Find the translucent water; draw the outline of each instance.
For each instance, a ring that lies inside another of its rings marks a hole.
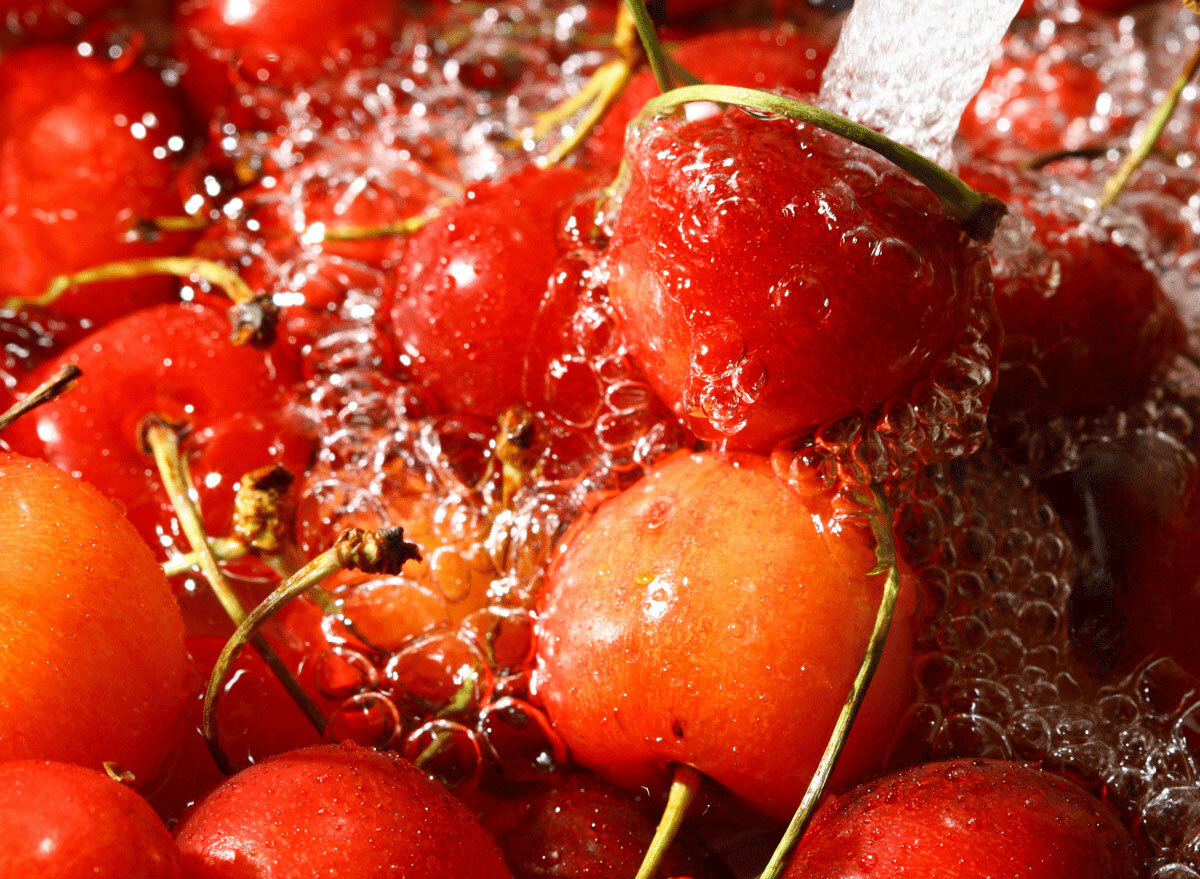
[[[838,44],[824,73],[821,102],[847,117],[876,129],[945,166],[953,162],[950,147],[963,111],[983,82],[992,54],[1021,5],[1018,0],[858,0],[846,18]]]

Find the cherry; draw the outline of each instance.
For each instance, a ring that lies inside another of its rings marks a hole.
[[[672,50],[671,58],[702,81],[770,90],[785,88],[802,93],[816,92],[820,84],[820,76],[833,47],[828,40],[788,25],[779,25],[769,28],[751,27],[707,32],[685,40]],[[587,141],[584,151],[587,161],[601,168],[616,168],[623,155],[626,128],[648,100],[659,92],[651,72],[643,71],[632,78],[619,99]]]
[[[139,218],[180,213],[172,182],[172,156],[184,146],[182,120],[165,85],[150,70],[84,56],[67,47],[41,46],[16,50],[0,58],[0,203],[5,205],[4,222],[0,227],[0,299],[9,296],[36,299],[54,277],[104,262],[175,253],[182,243],[178,235],[166,235],[154,243],[129,240],[130,226]],[[68,291],[53,304],[56,312],[103,322],[141,306],[169,299],[174,285],[159,277],[83,286]]]
[[[22,378],[43,362],[82,337],[87,331],[86,324],[77,320],[59,317],[43,309],[31,306],[14,312],[0,311],[0,412],[13,402],[12,393]]]
[[[236,766],[244,766],[281,753],[321,743],[317,733],[262,659],[253,651],[243,651],[237,659],[222,696],[218,727],[223,746]],[[216,660],[225,643],[225,638],[201,636],[187,639],[187,647],[191,660],[191,699],[182,736],[171,764],[149,796],[150,803],[169,822],[176,822],[186,809],[226,780],[211,756],[200,729],[204,691]]]
[[[558,166],[545,169],[530,167],[498,181],[480,184],[411,239],[396,271],[394,299],[390,308],[391,328],[400,350],[402,363],[444,404],[466,413],[492,418],[525,399],[522,387],[527,357],[538,355],[529,346],[530,327],[562,252],[557,233],[567,221],[575,198],[593,181],[584,171]]]
[[[116,5],[119,0],[6,0],[0,7],[0,15],[10,32],[45,39],[63,36],[89,18]]]
[[[1143,253],[1122,238],[1121,227],[1095,218],[1084,198],[1084,192],[1067,179],[980,162],[962,169],[961,176],[971,185],[999,196],[1011,208],[991,246],[996,307],[1006,332],[1000,360],[1001,377],[993,404],[998,408],[1062,412],[1077,412],[1121,401],[1146,385],[1154,371],[1183,347],[1183,326]]]
[[[83,876],[107,876],[125,879],[177,879],[181,876],[178,851],[163,823],[136,793],[98,771],[64,763],[31,760],[0,763],[0,875],[10,879],[33,875],[51,879],[76,879]]]
[[[780,440],[849,414],[874,410],[893,397],[906,394],[953,355],[974,313],[990,313],[988,269],[982,256],[921,185],[879,157],[817,128],[730,109],[692,121],[673,118],[647,126],[629,146],[629,181],[621,201],[609,252],[611,295],[631,353],[663,400],[703,438],[726,438],[733,447],[764,451]]]
[[[181,85],[195,109],[207,119],[219,113],[240,127],[261,127],[274,120],[276,108],[271,100],[344,68],[368,65],[386,55],[397,23],[397,10],[389,0],[318,0],[297,4],[282,0],[184,0],[175,6],[174,19],[177,35],[174,47],[174,56],[186,66]]]
[[[384,753],[346,744],[310,748],[275,757],[241,772],[218,788],[188,814],[176,835],[185,869],[198,879],[252,875],[259,879],[324,875],[350,879],[423,879],[432,875],[506,879],[510,875],[495,844],[462,805],[412,765]]]
[[[485,800],[481,812],[481,822],[499,843],[506,862],[516,879],[581,879],[593,876],[634,876],[655,830],[644,804],[588,772],[576,772],[557,783]],[[662,862],[656,877],[689,876],[701,879],[729,876],[729,870],[696,839],[679,836]]]
[[[144,780],[162,759],[182,708],[184,664],[183,627],[178,606],[152,553],[115,506],[90,486],[41,461],[0,452],[0,554],[5,560],[0,579],[0,684],[5,694],[0,713],[0,760],[39,758],[69,761],[99,768],[103,761],[114,761]]]
[[[1132,879],[1140,875],[1138,853],[1127,831],[1104,806],[1072,783],[1022,765],[988,760],[959,760],[922,765],[863,785],[824,804],[808,830],[786,872],[787,879],[813,879],[836,876],[846,879],[944,879],[984,875],[998,879]]]
[[[762,456],[677,453],[656,466],[646,477],[573,526],[548,572],[539,615],[537,661],[532,688],[577,762],[626,787],[658,784],[664,763],[683,763],[711,777],[760,810],[775,817],[789,816],[805,790],[858,668],[879,602],[879,576],[866,576],[876,563],[873,540],[862,519],[852,524],[828,489],[785,485]],[[834,775],[834,785],[850,783],[877,763],[910,698],[915,595],[906,577],[883,658]]]
[[[142,450],[140,428],[144,418],[155,413],[198,434],[201,445],[210,449],[219,441],[207,430],[218,431],[223,420],[244,412],[277,410],[283,387],[296,379],[296,365],[283,358],[230,343],[228,318],[210,308],[187,305],[164,305],[134,313],[94,333],[30,376],[23,385],[30,388],[61,363],[76,363],[88,376],[72,393],[42,407],[16,423],[4,436],[14,450],[42,457],[69,471],[81,474],[124,507],[132,523],[153,547],[170,545],[174,519],[151,457]],[[251,468],[272,464],[280,445],[290,449],[295,440],[282,440],[264,427],[273,416],[264,420],[241,418],[225,422],[231,432],[221,443],[234,453],[213,450],[214,460],[242,460],[213,487],[229,499],[237,479]],[[293,427],[281,430],[295,436]]]
[[[440,200],[457,189],[396,148],[363,140],[321,150],[296,165],[268,177],[237,194],[242,210],[210,227],[194,248],[195,255],[232,265],[256,293],[276,294],[276,303],[283,307],[296,306],[297,300],[310,309],[332,309],[341,303],[348,287],[381,293],[386,281],[381,270],[392,263],[408,241],[404,234],[371,235],[368,230],[384,230],[400,222],[423,216]],[[322,239],[325,233],[360,235],[352,240]]]

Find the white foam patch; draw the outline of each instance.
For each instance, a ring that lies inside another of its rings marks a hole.
[[[824,74],[820,103],[847,117],[876,129],[946,167],[952,164],[951,144],[964,109],[981,86],[995,49],[1020,8],[1021,0],[857,0],[846,19],[839,41]]]

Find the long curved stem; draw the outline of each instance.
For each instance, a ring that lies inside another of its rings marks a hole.
[[[932,191],[953,212],[968,235],[978,240],[989,240],[1006,209],[1005,204],[994,196],[974,190],[959,178],[918,153],[865,126],[826,110],[797,100],[759,90],[719,85],[697,85],[678,88],[651,99],[642,110],[641,118],[664,115],[690,102],[707,102],[748,108],[822,128],[872,150],[907,172]]]
[[[635,879],[651,879],[657,872],[662,860],[682,825],[686,812],[694,800],[702,784],[703,776],[693,768],[682,764],[676,766],[667,802],[650,844],[637,873]]]
[[[1173,83],[1166,96],[1151,118],[1140,140],[1126,157],[1119,168],[1105,183],[1097,206],[1102,209],[1112,205],[1128,183],[1134,173],[1151,153],[1175,110],[1185,88],[1200,68],[1200,44],[1199,43]]]
[[[879,489],[874,488],[876,515],[872,517],[872,529],[876,535],[878,567],[887,571],[880,603],[863,658],[815,772],[796,811],[760,879],[778,879],[782,874],[792,853],[808,825],[823,794],[882,656],[894,612],[900,584],[888,507]]]
[[[0,433],[26,413],[54,399],[66,391],[70,386],[82,373],[78,366],[68,363],[60,367],[52,376],[5,411],[0,414]]]
[[[666,92],[673,86],[673,80],[669,61],[657,34],[656,29],[643,0],[625,0],[626,6],[629,10],[653,74],[661,92]]]

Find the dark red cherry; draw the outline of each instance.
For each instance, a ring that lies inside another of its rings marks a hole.
[[[1148,260],[1117,224],[1095,214],[1086,203],[1089,193],[1070,179],[979,162],[963,168],[960,175],[971,185],[1001,197],[1011,208],[990,245],[996,305],[1005,333],[994,405],[1007,409],[1033,409],[1043,412],[1077,412],[1121,401],[1147,384],[1153,372],[1183,346],[1183,327]]]
[[[974,314],[991,312],[989,273],[983,251],[970,243],[928,190],[878,156],[824,131],[784,120],[772,120],[729,108],[695,120],[673,118],[648,126],[629,146],[629,177],[609,247],[610,291],[630,352],[663,400],[702,437],[727,439],[734,447],[759,450],[843,416],[872,411],[905,394],[953,357]]]
[[[179,853],[165,826],[140,796],[96,769],[46,761],[21,761],[0,764],[0,876],[10,879],[34,875],[48,879],[77,879],[88,876],[128,879],[180,879]]]
[[[17,50],[0,58],[0,204],[4,205],[4,222],[0,224],[0,297],[37,298],[55,276],[107,261],[173,254],[185,243],[178,235],[167,235],[154,243],[130,240],[131,225],[140,218],[179,213],[180,206],[173,187],[173,156],[184,147],[182,120],[165,85],[148,69],[84,56],[69,47],[43,46]],[[136,280],[85,285],[69,290],[54,303],[56,312],[103,322],[147,304],[167,300],[174,290],[174,282],[156,276]]]
[[[69,33],[91,17],[116,5],[119,0],[5,0],[0,5],[0,19],[10,32],[20,35],[46,39],[56,38]]]
[[[808,829],[787,870],[785,879],[944,879],[986,876],[996,879],[1134,879],[1141,874],[1137,850],[1127,831],[1104,805],[1068,781],[1017,764],[984,760],[960,760],[922,765],[863,785],[825,803]]]
[[[390,310],[391,327],[403,365],[448,408],[492,419],[512,405],[524,402],[522,383],[527,358],[539,354],[529,349],[531,327],[561,254],[559,228],[568,222],[575,201],[594,180],[586,172],[566,167],[528,168],[498,181],[480,184],[412,238],[396,271],[394,297]]]
[[[654,786],[671,763],[691,766],[764,813],[783,820],[794,811],[812,775],[859,665],[879,605],[882,576],[875,572],[875,545],[861,507],[849,506],[812,475],[812,484],[792,485],[780,479],[763,456],[678,453],[661,461],[641,481],[601,504],[563,537],[542,591],[537,628],[537,664],[531,688],[576,761],[624,787]],[[913,631],[917,615],[915,585],[903,575],[900,601],[884,654],[833,777],[835,785],[852,783],[878,764],[911,698]]]
[[[654,833],[655,819],[650,816],[650,798],[639,798],[614,787],[588,772],[577,772],[551,785],[541,785],[515,794],[486,799],[478,810],[483,825],[497,840],[514,879],[586,879],[592,877],[635,875]],[[657,879],[680,876],[708,879],[729,876],[729,871],[700,841],[685,834],[675,839],[656,875]]]
[[[174,7],[175,57],[186,66],[181,82],[194,108],[206,118],[218,112],[242,128],[265,128],[275,117],[278,97],[353,65],[366,65],[387,55],[397,22],[398,8],[387,0],[309,0],[300,4],[285,0],[183,0]]]
[[[786,88],[802,93],[814,92],[820,87],[820,76],[832,49],[832,43],[826,38],[785,24],[767,28],[754,27],[715,31],[698,35],[682,42],[670,52],[673,59],[704,82],[771,90]],[[633,77],[617,102],[585,143],[584,152],[587,161],[600,168],[616,168],[623,156],[626,127],[648,100],[660,91],[651,73],[643,71]]]
[[[511,879],[496,845],[465,808],[416,767],[391,755],[347,744],[294,751],[246,769],[223,784],[190,812],[176,834],[185,870],[198,879],[251,875],[258,879],[289,879],[304,876],[336,876],[340,879],[426,879],[433,876],[484,879]]]
[[[30,375],[21,387],[31,389],[62,363],[76,363],[85,374],[72,392],[20,419],[4,434],[13,449],[46,459],[67,471],[81,474],[107,495],[121,503],[133,523],[152,546],[160,548],[171,542],[173,518],[153,460],[141,447],[140,426],[147,415],[158,414],[205,439],[205,429],[220,430],[220,422],[242,412],[273,412],[280,406],[284,387],[297,379],[297,364],[252,348],[234,346],[229,340],[230,323],[223,313],[200,306],[168,305],[136,312],[97,331]],[[245,419],[240,436],[247,446],[234,452],[255,467],[275,462],[248,453],[255,442],[263,453],[274,451],[276,440]],[[232,483],[246,471],[223,476],[224,491],[232,493]]]

